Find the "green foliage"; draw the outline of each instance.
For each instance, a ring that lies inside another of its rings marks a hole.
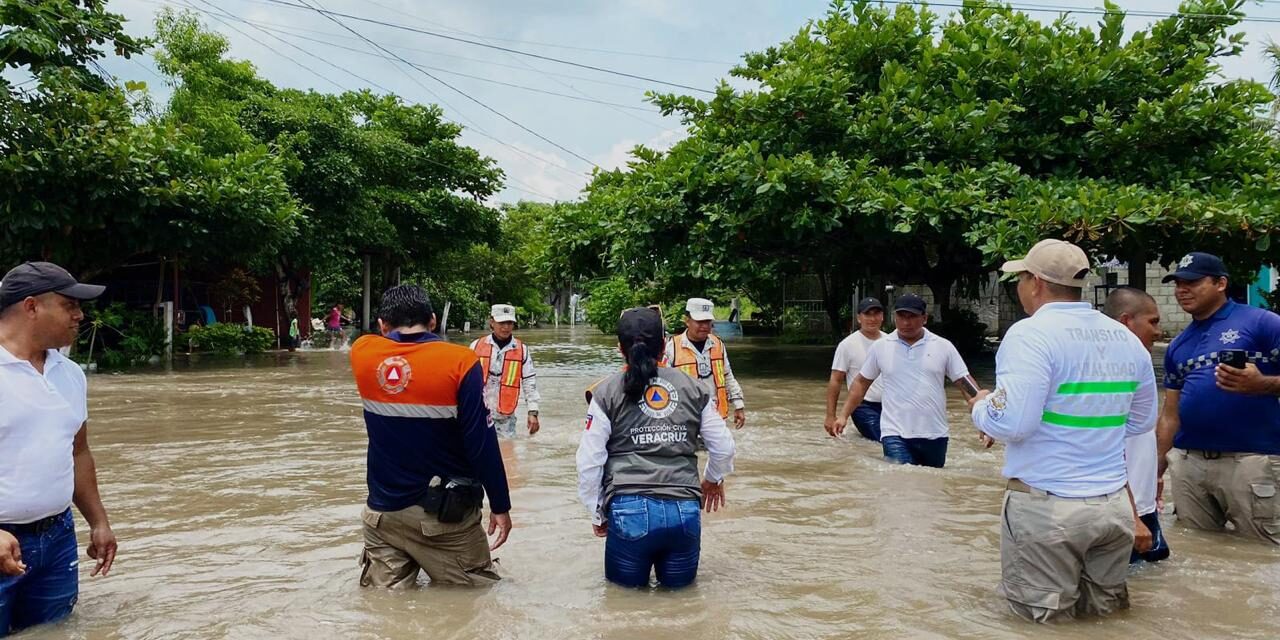
[[[197,139],[201,135],[178,124],[149,121],[148,101],[136,82],[128,94],[85,71],[102,54],[92,47],[109,40],[121,54],[138,53],[143,43],[122,34],[118,15],[104,13],[101,2],[77,3],[60,0],[29,2],[9,0],[0,3],[4,23],[21,25],[0,35],[0,61],[6,51],[39,77],[35,90],[0,94],[0,200],[0,260],[11,262],[34,258],[51,259],[86,277],[114,268],[139,255],[160,255],[208,267],[247,262],[274,249],[293,233],[297,210],[277,159],[262,145],[225,152],[206,150]]]
[[[130,309],[121,303],[113,303],[101,309],[91,302],[84,305],[85,327],[78,338],[73,354],[74,359],[82,363],[96,362],[100,370],[119,369],[145,363],[151,358],[164,353],[166,334],[163,320],[147,312]]]
[[[615,277],[596,284],[590,289],[590,293],[585,303],[585,313],[588,322],[606,334],[615,334],[617,326],[617,321],[621,313],[627,309],[644,304],[634,288],[623,278]]]
[[[750,54],[732,74],[760,86],[739,91],[724,83],[709,101],[669,94],[651,97],[664,113],[682,116],[690,135],[663,153],[637,147],[628,169],[597,174],[578,212],[579,225],[554,240],[558,249],[587,256],[575,266],[590,274],[622,273],[633,285],[653,286],[671,298],[720,287],[747,291],[755,301],[779,300],[778,283],[788,274],[818,275],[832,326],[845,326],[844,306],[857,280],[928,284],[948,319],[952,286],[979,281],[1004,259],[1021,254],[1039,238],[1057,236],[1077,242],[1099,261],[1111,258],[1174,260],[1192,247],[1222,251],[1247,271],[1278,256],[1268,239],[1280,226],[1277,210],[1277,147],[1258,117],[1273,97],[1257,82],[1217,78],[1220,58],[1241,53],[1242,34],[1228,32],[1240,20],[1242,0],[1189,0],[1181,11],[1214,17],[1165,19],[1125,40],[1118,6],[1093,30],[1065,17],[1046,24],[1008,7],[971,3],[944,21],[926,7],[835,1],[830,12],[776,47]]]
[[[165,120],[191,125],[204,133],[205,145],[230,152],[267,144],[284,164],[288,188],[307,213],[299,220],[297,235],[270,257],[274,270],[286,284],[286,304],[305,289],[308,270],[336,299],[348,301],[352,280],[359,285],[361,256],[372,255],[377,269],[403,267],[406,271],[429,273],[445,253],[485,241],[496,233],[499,216],[483,202],[500,188],[502,176],[494,161],[459,143],[460,127],[445,120],[439,107],[405,103],[397,96],[379,96],[365,90],[334,95],[277,88],[259,77],[252,64],[227,58],[228,44],[223,37],[203,29],[192,13],[164,10],[157,21],[157,36],[163,47],[156,57],[162,70],[178,81]]]
[[[276,339],[273,331],[264,327],[256,326],[251,328],[226,322],[207,326],[201,325],[192,326],[184,335],[195,352],[210,352],[216,355],[235,355],[260,353],[273,347]]]

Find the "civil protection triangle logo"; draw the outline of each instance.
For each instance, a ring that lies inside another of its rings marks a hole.
[[[412,368],[406,359],[400,356],[393,356],[386,359],[379,365],[377,375],[379,384],[383,391],[389,394],[399,394],[407,388],[412,378]]]
[[[679,396],[673,385],[669,382],[659,377],[654,377],[644,391],[642,398],[638,404],[642,412],[652,418],[665,418],[674,412],[679,402]]]

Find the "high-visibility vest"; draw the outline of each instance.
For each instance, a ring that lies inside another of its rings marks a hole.
[[[706,355],[711,360],[712,377],[716,393],[717,408],[721,416],[727,419],[729,412],[729,407],[726,384],[725,365],[725,353],[721,342],[713,337],[709,336]],[[675,359],[671,365],[695,379],[700,379],[697,364],[697,360],[692,345],[686,346],[687,340],[682,333],[672,337]]]
[[[519,339],[512,338],[513,348],[505,352],[503,360],[498,398],[497,412],[502,415],[514,415],[518,404],[523,376],[523,364],[525,356],[525,347]],[[486,337],[478,340],[474,349],[475,353],[479,356],[482,366],[487,376],[490,370],[494,344]]]

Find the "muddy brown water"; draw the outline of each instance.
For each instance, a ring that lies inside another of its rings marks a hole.
[[[577,500],[574,455],[584,413],[582,389],[619,365],[612,341],[586,328],[526,332],[537,362],[543,399],[541,433],[508,446],[516,529],[498,554],[507,579],[487,592],[427,587],[405,593],[360,589],[355,581],[367,441],[344,352],[270,354],[252,360],[180,362],[170,370],[90,377],[91,434],[103,495],[120,541],[120,554],[110,578],[88,578],[89,560],[83,560],[80,602],[70,622],[21,634],[21,638],[234,638],[238,639],[409,638],[701,639],[706,638],[1096,638],[1280,638],[1280,551],[1231,537],[1190,532],[1165,517],[1173,559],[1132,572],[1132,610],[1110,617],[1034,629],[1012,618],[994,590],[999,574],[1000,451],[979,449],[957,391],[951,390],[952,446],[945,470],[889,467],[871,442],[830,440],[822,434],[823,394],[832,349],[747,340],[729,343],[730,356],[748,401],[749,425],[737,434],[737,472],[728,483],[729,509],[705,519],[700,573],[697,585],[682,591],[634,591],[608,585],[603,578],[603,541],[592,536],[588,518]],[[991,364],[972,365],[980,382],[991,383]]]

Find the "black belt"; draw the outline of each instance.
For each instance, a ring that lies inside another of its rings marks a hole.
[[[1193,454],[1206,460],[1215,460],[1224,457],[1233,458],[1256,455],[1264,455],[1247,452],[1215,451],[1195,449],[1187,449],[1188,454]]]
[[[41,534],[51,529],[62,521],[67,512],[65,511],[60,513],[28,523],[13,524],[7,523],[0,523],[0,530],[4,530],[17,535],[36,535]]]

